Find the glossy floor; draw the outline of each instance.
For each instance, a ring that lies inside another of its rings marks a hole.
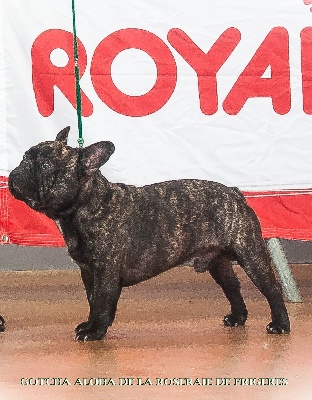
[[[230,309],[224,295],[208,274],[197,274],[189,268],[176,269],[135,287],[124,289],[120,300],[116,319],[103,341],[82,343],[75,342],[73,330],[88,314],[87,302],[78,271],[0,272],[1,288],[0,299],[1,313],[6,319],[7,331],[0,334],[1,361],[0,384],[0,400],[31,400],[164,399],[177,399],[208,400],[223,399],[312,400],[312,341],[310,332],[312,327],[312,265],[297,265],[292,268],[304,301],[302,304],[287,304],[291,319],[292,331],[290,335],[280,336],[267,335],[264,328],[270,319],[267,303],[242,272],[238,269],[242,284],[242,291],[249,309],[249,318],[245,328],[224,328],[221,317]]]

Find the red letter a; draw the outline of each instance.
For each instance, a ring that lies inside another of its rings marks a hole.
[[[235,115],[240,111],[248,99],[254,97],[271,97],[275,112],[279,114],[285,114],[290,111],[291,104],[290,91],[289,43],[288,33],[287,30],[281,27],[276,27],[271,30],[256,52],[249,63],[239,77],[223,103],[223,107],[226,113]],[[271,66],[271,78],[267,78],[261,77],[269,66]]]
[[[301,35],[301,53],[302,75],[302,81],[303,103],[303,109],[306,114],[312,114],[312,27],[307,27],[302,30]]]

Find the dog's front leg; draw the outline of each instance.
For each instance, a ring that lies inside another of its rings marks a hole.
[[[99,340],[103,338],[109,326],[113,323],[121,290],[121,285],[115,271],[110,271],[106,268],[97,266],[92,269],[93,273],[93,285],[92,282],[91,275],[84,271],[82,274],[83,281],[85,286],[90,307],[90,312],[88,321],[81,324],[76,328],[76,340],[83,341]]]
[[[93,298],[94,286],[94,275],[92,270],[89,270],[88,266],[80,263],[79,265],[81,272],[81,276],[85,289],[90,309],[91,309],[91,303]],[[90,315],[88,319],[88,320],[79,324],[76,328],[75,331],[77,333],[82,330],[87,328],[91,323],[90,320]]]

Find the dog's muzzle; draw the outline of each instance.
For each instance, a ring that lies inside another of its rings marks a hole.
[[[27,195],[27,191],[26,188],[27,182],[25,181],[25,177],[21,177],[18,173],[13,170],[9,175],[8,182],[8,187],[10,192],[15,199],[23,201],[28,205],[33,208],[37,208],[38,205],[36,200],[32,197],[34,196]]]
[[[10,192],[16,199],[19,194],[19,191],[14,183],[14,176],[11,172],[8,179],[8,187]]]

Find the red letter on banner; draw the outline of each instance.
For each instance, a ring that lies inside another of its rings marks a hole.
[[[277,27],[272,29],[262,43],[249,63],[239,77],[223,103],[223,107],[226,113],[236,115],[242,108],[248,99],[254,97],[271,97],[275,112],[279,114],[285,114],[289,112],[291,107],[290,86],[289,46],[289,39],[287,30],[281,27]],[[271,66],[271,78],[266,78],[262,77],[264,73],[269,66]]]
[[[38,109],[41,115],[46,117],[51,115],[54,110],[54,86],[57,86],[75,108],[76,106],[76,97],[73,50],[73,38],[72,34],[66,31],[58,29],[52,29],[44,32],[38,36],[33,44],[31,52],[32,60],[32,78],[34,91]],[[69,60],[65,67],[58,67],[52,64],[50,57],[52,51],[59,48],[63,50],[67,53]],[[80,75],[83,75],[87,62],[86,52],[82,43],[78,38],[79,62]],[[82,112],[83,116],[89,116],[93,113],[93,108],[92,104],[86,95],[81,90],[82,106]]]
[[[118,113],[129,116],[145,116],[154,113],[164,106],[171,96],[175,88],[177,76],[176,64],[173,56],[167,45],[159,38],[155,35],[147,31],[139,29],[130,28],[117,31],[106,37],[97,47],[94,53],[90,70],[92,82],[95,90],[100,99],[110,108]],[[147,93],[140,96],[130,96],[120,91],[115,85],[111,76],[111,65],[116,56],[122,51],[131,48],[139,49],[147,53],[155,62],[157,69],[157,79],[152,89]]]
[[[211,115],[217,112],[218,108],[217,81],[216,74],[228,58],[240,41],[241,36],[239,31],[235,28],[229,28],[222,34],[207,53],[204,53],[181,29],[171,29],[168,34],[168,40],[170,43],[196,72],[198,79],[198,86],[201,111],[207,115]]]
[[[301,57],[302,79],[303,103],[303,109],[306,114],[312,114],[312,27],[307,27],[302,30],[301,35]]]

